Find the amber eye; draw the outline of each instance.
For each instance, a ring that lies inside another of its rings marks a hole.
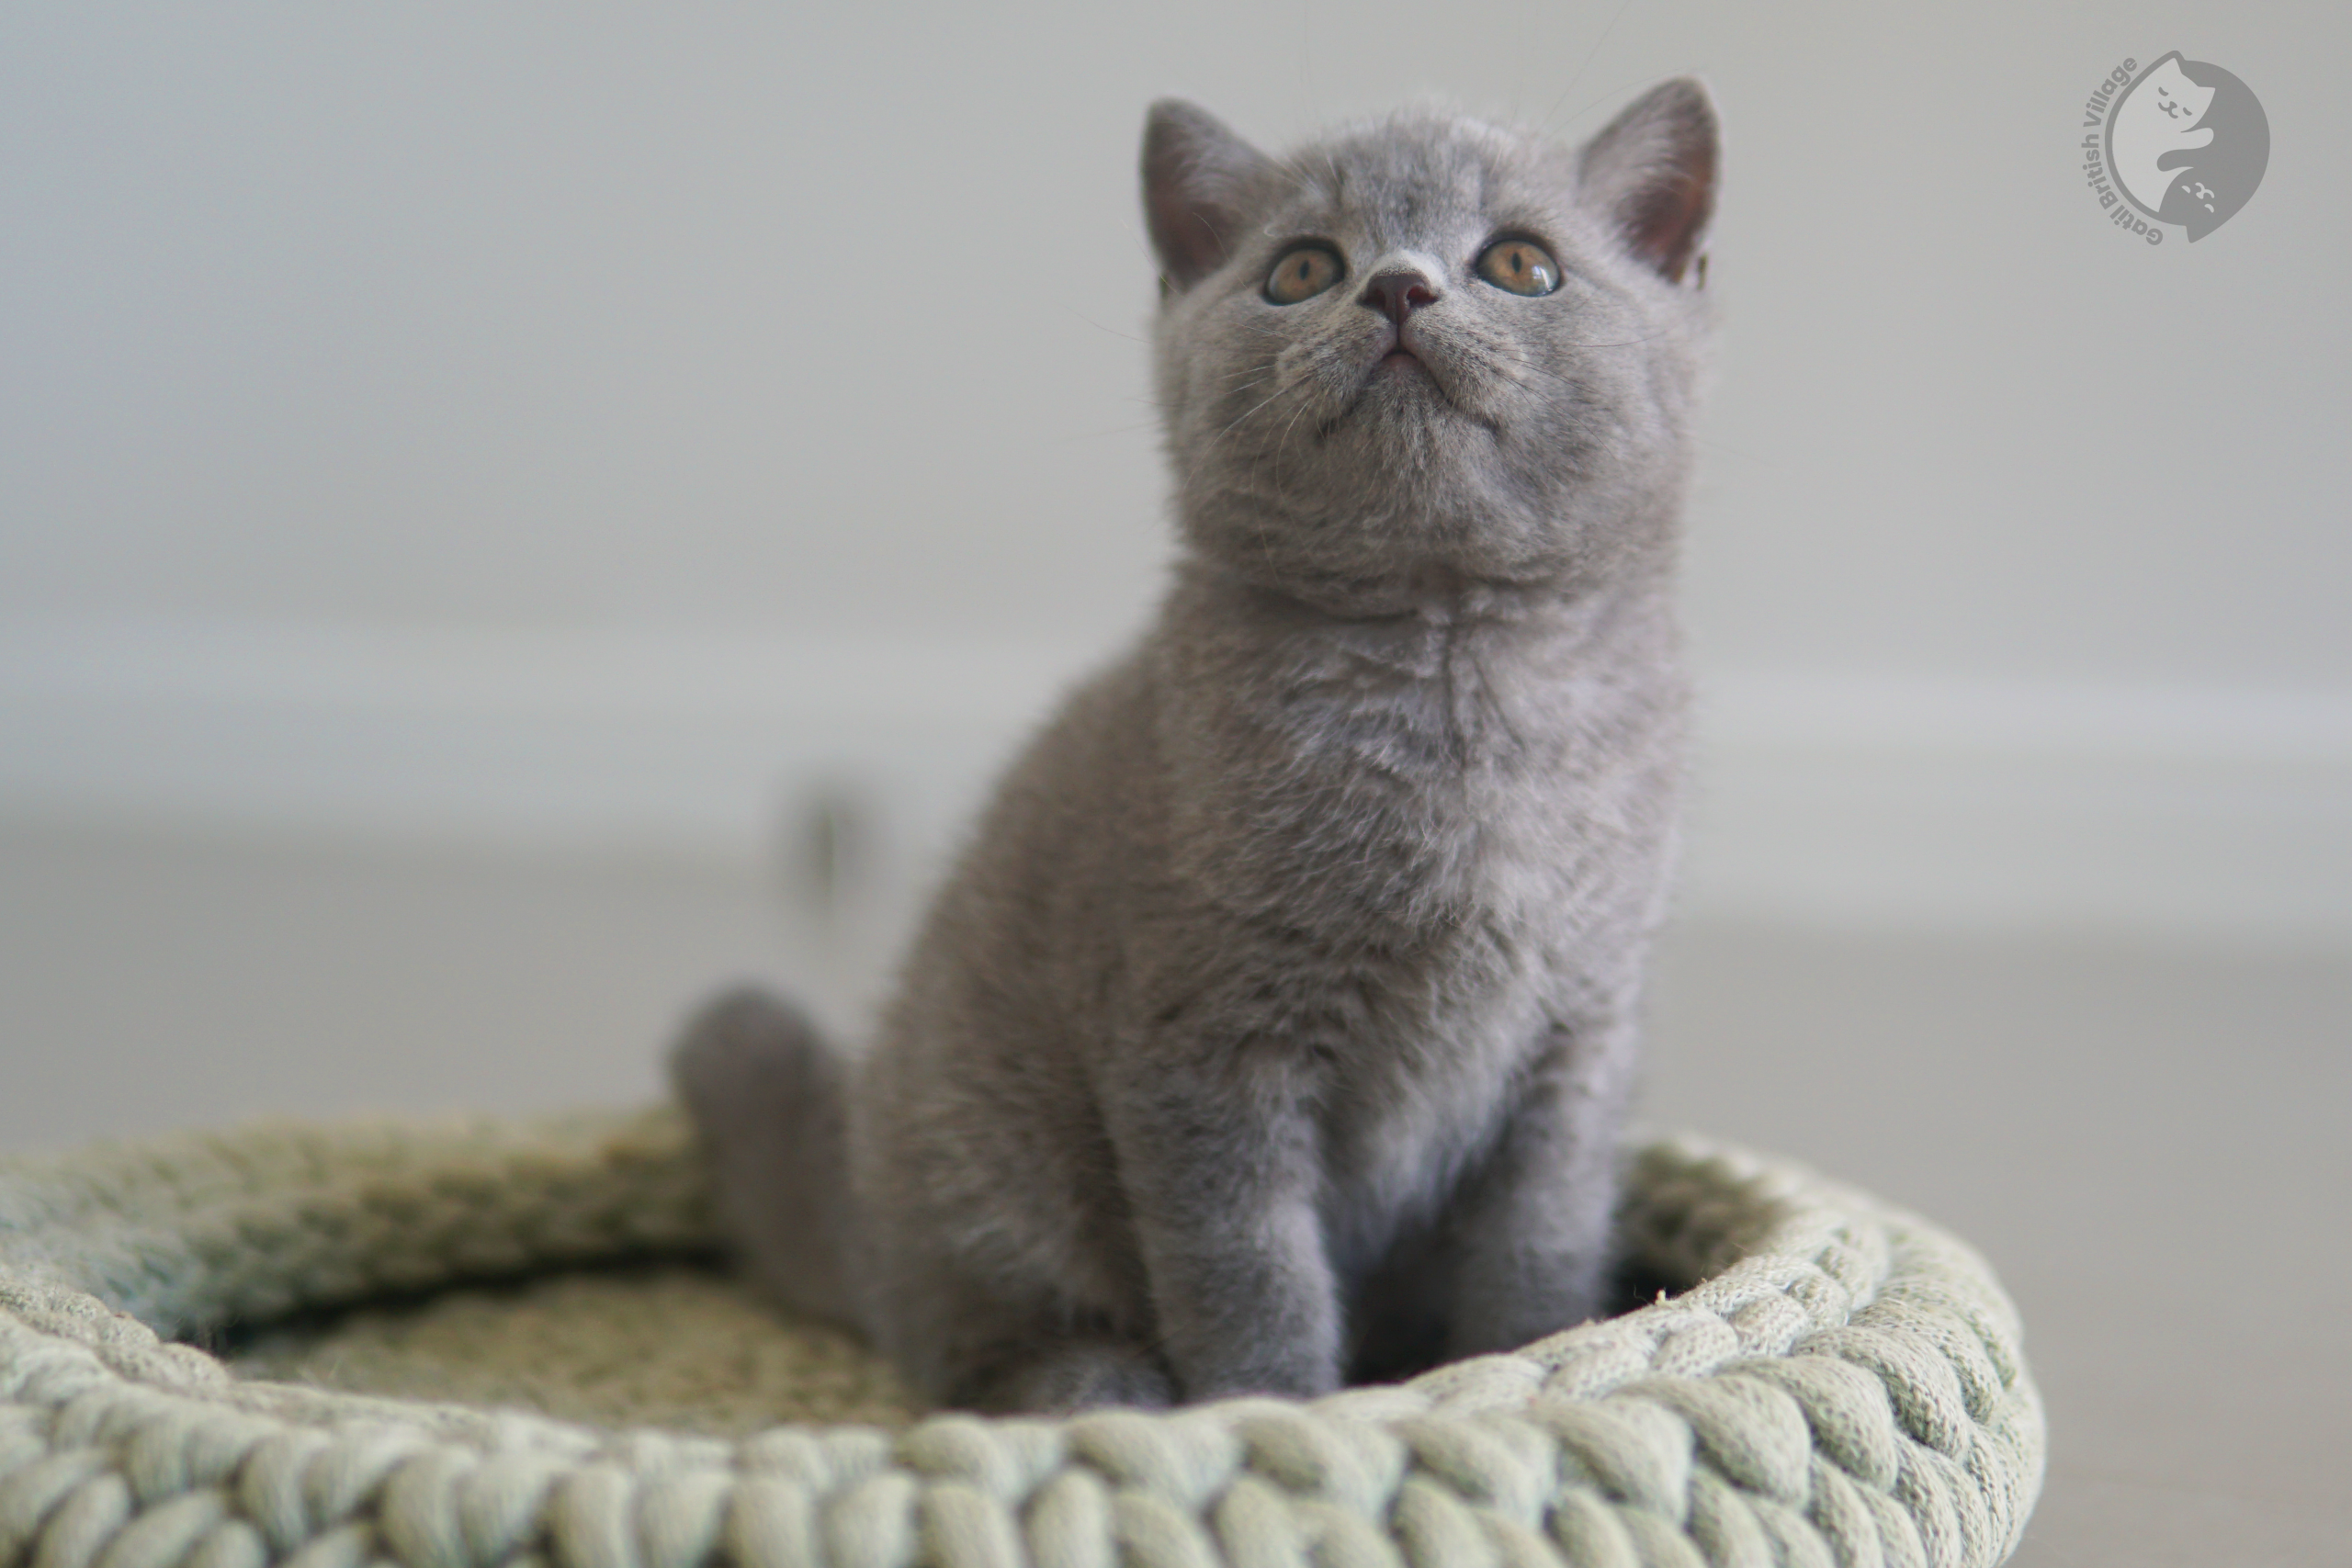
[[[1559,268],[1553,256],[1542,247],[1525,240],[1503,240],[1489,246],[1479,257],[1475,269],[1483,279],[1507,291],[1524,296],[1541,296],[1554,291],[1559,285]]]
[[[1269,274],[1262,295],[1269,302],[1282,306],[1299,302],[1328,290],[1340,281],[1345,268],[1337,254],[1322,244],[1301,245],[1283,254]]]

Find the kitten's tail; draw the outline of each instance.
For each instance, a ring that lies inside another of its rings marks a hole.
[[[862,1329],[848,1254],[853,1222],[846,1129],[847,1064],[827,1047],[810,1021],[791,1003],[748,987],[729,993],[706,1006],[690,1023],[669,1060],[673,1084],[697,1126],[711,1163],[718,1213],[723,1231],[756,1280],[788,1307]]]

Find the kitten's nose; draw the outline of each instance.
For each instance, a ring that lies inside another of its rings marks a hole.
[[[1358,303],[1384,313],[1401,329],[1408,316],[1414,310],[1436,302],[1440,296],[1429,278],[1419,271],[1396,270],[1379,273],[1368,280]]]

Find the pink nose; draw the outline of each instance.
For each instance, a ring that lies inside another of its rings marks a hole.
[[[1368,280],[1358,303],[1382,312],[1400,327],[1412,311],[1435,302],[1440,297],[1429,279],[1419,271],[1394,271],[1378,274]]]

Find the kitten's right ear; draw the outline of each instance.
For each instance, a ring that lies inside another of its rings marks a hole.
[[[1148,115],[1141,156],[1142,194],[1148,230],[1168,281],[1179,289],[1187,288],[1222,264],[1243,220],[1250,192],[1272,164],[1208,113],[1182,100],[1164,99],[1153,104]]]
[[[1719,160],[1719,133],[1715,114],[1704,86],[1687,76],[1664,83],[1632,104],[1587,144],[1579,159],[1579,186],[1585,197],[1609,214],[1630,250],[1670,280],[1679,282],[1698,254],[1713,208]]]

